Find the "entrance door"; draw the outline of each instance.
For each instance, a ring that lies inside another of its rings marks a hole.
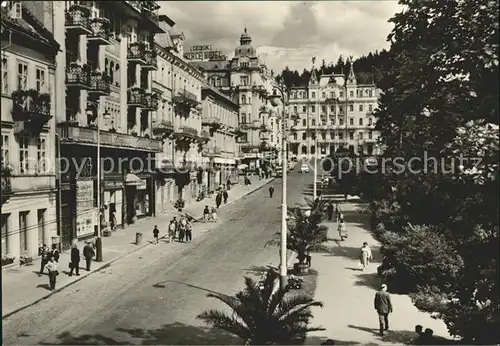
[[[28,251],[29,247],[28,234],[28,219],[29,211],[22,211],[24,212],[19,212],[19,228],[20,234],[19,232],[20,240],[20,252],[21,256],[29,256],[29,252]]]

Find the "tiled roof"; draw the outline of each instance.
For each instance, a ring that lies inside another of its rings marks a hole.
[[[202,68],[203,70],[210,71],[215,71],[219,69],[225,69],[230,68],[230,64],[229,62],[224,60],[225,61],[189,61],[189,63],[197,68]]]

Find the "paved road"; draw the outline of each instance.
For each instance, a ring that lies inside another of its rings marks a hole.
[[[57,344],[225,344],[239,342],[211,332],[195,317],[206,309],[223,307],[220,303],[206,297],[207,292],[213,291],[231,294],[241,289],[243,285],[243,276],[254,276],[258,268],[269,265],[275,266],[279,261],[277,248],[263,246],[275,231],[280,229],[281,178],[272,183],[276,191],[273,200],[268,197],[268,185],[228,207],[220,213],[220,225],[197,238],[195,228],[193,244],[163,244],[147,247],[113,264],[108,268],[87,278],[40,303],[16,314],[3,321],[4,345]],[[288,194],[289,204],[304,202],[303,193],[313,176],[294,172],[289,175]]]

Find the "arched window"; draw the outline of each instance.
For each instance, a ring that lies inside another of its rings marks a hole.
[[[105,72],[109,77],[109,61],[106,57],[105,62]]]
[[[306,146],[302,146],[301,152],[303,153],[301,154],[307,154],[307,147]]]
[[[244,104],[246,104],[246,95],[242,95],[241,99],[241,103]]]
[[[117,63],[115,67],[115,81],[114,81],[116,86],[120,85],[120,65]]]
[[[293,133],[293,139],[296,140],[297,140],[298,135],[296,134],[298,133]]]
[[[306,133],[302,133],[302,140],[306,140]]]
[[[215,78],[211,78],[213,79],[210,79],[210,84],[211,86],[215,86]]]

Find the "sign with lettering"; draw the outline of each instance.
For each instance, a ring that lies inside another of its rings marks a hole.
[[[77,238],[88,236],[94,234],[94,227],[97,223],[97,210],[94,206],[94,184],[93,180],[78,180],[76,183],[77,191],[76,189],[77,219],[76,233]]]

